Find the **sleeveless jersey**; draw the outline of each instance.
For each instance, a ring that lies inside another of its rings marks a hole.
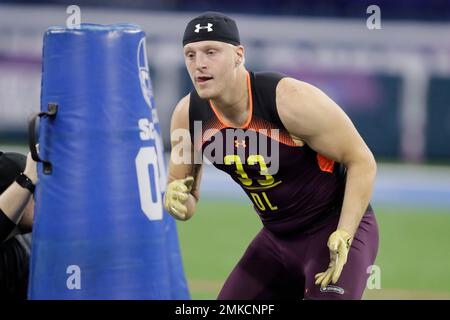
[[[276,88],[279,81],[286,76],[276,73],[262,72],[256,73],[248,72],[247,81],[250,108],[249,116],[245,124],[240,128],[229,127],[210,101],[200,98],[194,89],[190,94],[189,121],[191,139],[194,147],[217,168],[229,174],[233,180],[241,186],[252,202],[265,227],[274,233],[283,234],[301,230],[332,215],[339,214],[343,199],[345,184],[345,167],[320,155],[307,145],[298,146],[291,137],[279,117],[276,104]]]

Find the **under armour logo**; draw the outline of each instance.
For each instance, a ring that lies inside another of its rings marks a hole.
[[[196,29],[195,28],[194,32],[199,33],[200,30],[203,29],[207,29],[207,32],[209,32],[213,31],[212,27],[213,25],[212,23],[208,23],[206,26],[202,26],[199,24],[195,25]]]

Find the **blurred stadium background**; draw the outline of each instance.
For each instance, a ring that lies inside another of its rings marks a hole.
[[[190,78],[185,70],[181,48],[181,38],[186,22],[200,12],[210,10],[226,12],[236,18],[246,50],[246,65],[251,70],[276,70],[309,82],[321,88],[347,112],[379,161],[379,170],[372,203],[377,213],[381,240],[377,263],[381,270],[381,289],[366,290],[365,299],[450,299],[450,148],[450,1],[441,0],[425,1],[336,1],[264,0],[235,1],[204,0],[102,1],[9,1],[0,0],[0,149],[26,152],[26,129],[28,117],[39,109],[42,37],[47,26],[65,24],[67,5],[76,4],[81,7],[81,21],[104,24],[126,22],[138,24],[146,31],[148,54],[154,93],[161,123],[166,151],[169,150],[169,124],[171,113],[178,99],[191,90]],[[202,197],[195,217],[187,223],[179,223],[178,228],[185,270],[193,299],[214,299],[226,277],[260,227],[260,223],[244,193],[227,177],[208,165],[202,183]],[[366,27],[367,7],[376,3],[381,9],[381,30],[370,30]]]

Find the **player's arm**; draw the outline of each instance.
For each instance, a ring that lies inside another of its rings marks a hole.
[[[311,148],[327,158],[343,164],[347,170],[347,176],[343,204],[337,231],[331,235],[328,244],[332,256],[339,253],[340,261],[335,270],[327,274],[331,279],[325,279],[324,284],[329,280],[336,282],[345,263],[349,247],[371,198],[376,172],[376,163],[372,153],[357,131],[349,118],[338,105],[319,89],[309,84],[290,78],[286,78],[281,80],[277,88],[277,107],[282,121],[290,133],[307,143]]]
[[[189,95],[186,95],[177,105],[173,113],[171,123],[171,155],[169,164],[168,181],[164,202],[164,205],[167,211],[178,220],[187,220],[192,217],[195,211],[196,205],[199,199],[199,189],[202,172],[202,167],[201,163],[197,164],[194,163],[194,147],[191,142],[189,127]]]
[[[23,211],[25,207],[30,200],[31,194],[28,190],[23,188],[15,182],[5,190],[0,196],[0,243],[6,240],[19,233],[19,228],[18,230],[17,225],[21,220]]]
[[[32,210],[24,210],[29,203],[32,195],[30,191],[22,187],[17,182],[13,182],[0,196],[0,242],[8,239],[20,232],[17,225],[22,223],[24,216],[24,211],[26,216],[26,220],[31,219],[29,222],[29,229],[31,229],[32,219]],[[32,159],[30,154],[28,154],[26,167],[24,173],[35,185],[37,181],[36,164]]]
[[[24,234],[32,232],[33,225],[34,219],[34,199],[33,199],[28,202],[28,203],[23,212],[22,218],[20,220],[17,226],[18,229],[21,234]]]

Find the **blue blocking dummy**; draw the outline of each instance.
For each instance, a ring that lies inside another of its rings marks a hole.
[[[162,202],[165,183],[165,171],[162,145],[152,93],[145,51],[145,34],[137,26],[125,24],[104,26],[100,25],[83,24],[77,29],[50,27],[44,36],[41,111],[47,111],[48,104],[56,104],[58,108],[56,117],[41,119],[39,130],[39,155],[51,164],[51,173],[44,173],[42,163],[38,167],[39,182],[35,196],[36,201],[33,234],[29,295],[29,299],[190,299],[183,270],[174,220],[163,209]]]
[[[188,288],[183,269],[182,259],[179,247],[178,235],[176,228],[176,222],[164,208],[163,210],[163,220],[166,237],[166,251],[168,255],[168,259],[171,285],[171,295],[172,299],[181,299],[183,300],[190,299]],[[161,136],[161,129],[158,114],[153,95],[153,91],[150,78],[145,39],[139,43],[139,57],[138,55],[140,74],[141,86],[143,94],[147,103],[151,108],[154,129],[156,150],[157,151],[160,177],[161,198],[164,199],[167,180],[166,168],[166,164],[164,156],[164,149]]]

